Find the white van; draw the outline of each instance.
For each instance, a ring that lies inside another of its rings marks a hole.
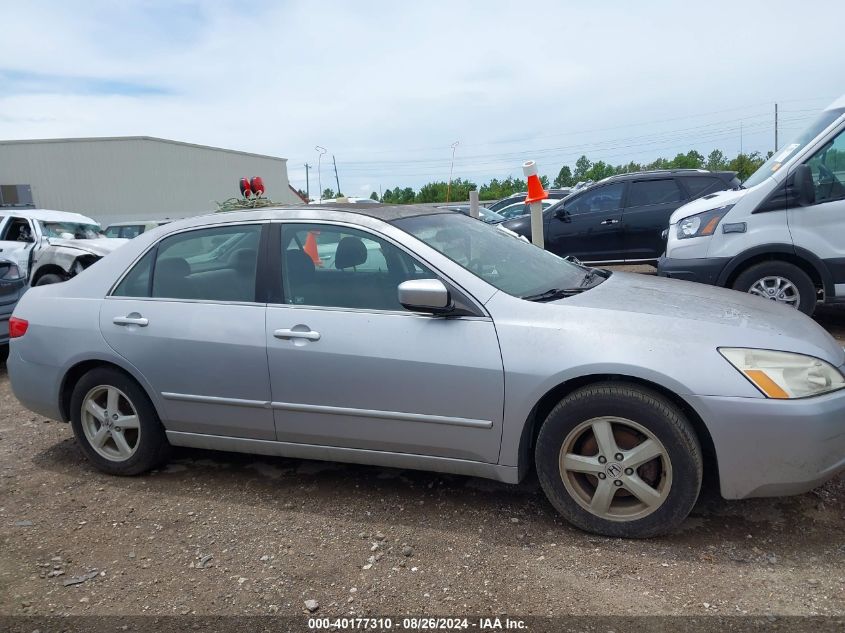
[[[845,99],[845,95],[832,104],[795,140],[781,148],[744,182],[741,189],[710,194],[680,207],[671,215],[665,255],[659,260],[658,273],[662,276],[697,281],[747,292],[795,307],[807,314],[812,314],[818,301],[845,302]]]
[[[95,220],[77,213],[40,209],[0,208],[0,256],[15,262],[32,286],[61,282],[72,277],[128,241],[125,239],[113,239],[105,237],[100,226]]]

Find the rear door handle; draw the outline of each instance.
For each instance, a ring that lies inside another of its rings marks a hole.
[[[120,325],[122,326],[129,325],[137,325],[141,327],[146,327],[149,323],[149,319],[142,317],[136,317],[127,316],[123,317],[114,317],[112,322],[116,325]]]
[[[620,222],[620,220],[616,219],[605,219],[599,224],[604,225],[609,225],[616,224]]]
[[[312,330],[302,331],[287,329],[278,329],[274,331],[274,337],[281,339],[306,339],[312,341],[318,341],[321,337],[320,333]]]

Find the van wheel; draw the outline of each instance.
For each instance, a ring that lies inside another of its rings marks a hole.
[[[738,276],[733,285],[733,289],[745,292],[781,303],[796,308],[809,316],[813,314],[817,301],[817,294],[815,286],[811,278],[799,267],[788,262],[775,260],[761,262],[750,267]]]
[[[165,433],[152,404],[146,394],[133,379],[121,372],[110,368],[99,368],[90,371],[81,378],[74,388],[71,399],[71,426],[78,442],[86,456],[98,469],[112,475],[135,475],[150,470],[167,460],[170,447]]]
[[[703,468],[700,446],[694,432],[682,412],[660,394],[635,385],[609,382],[584,387],[567,396],[551,411],[540,430],[535,449],[535,461],[539,480],[548,499],[563,517],[580,529],[611,537],[642,538],[655,536],[673,530],[686,518],[697,500],[701,485]]]
[[[49,273],[40,277],[34,286],[40,286],[64,282],[65,280],[63,277],[57,274]]]

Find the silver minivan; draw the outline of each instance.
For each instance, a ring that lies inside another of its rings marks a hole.
[[[658,263],[659,275],[732,288],[794,307],[811,315],[818,302],[845,302],[845,99],[844,95],[826,108],[802,134],[775,153],[737,190],[714,193],[684,205],[671,215],[665,255]]]

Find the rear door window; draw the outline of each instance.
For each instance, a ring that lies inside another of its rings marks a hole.
[[[674,178],[667,178],[658,180],[636,181],[631,184],[626,207],[634,207],[679,202],[684,198],[680,189]]]
[[[255,302],[258,253],[261,225],[253,224],[210,228],[184,232],[165,238],[136,264],[114,291],[114,296],[124,296],[240,302]]]

